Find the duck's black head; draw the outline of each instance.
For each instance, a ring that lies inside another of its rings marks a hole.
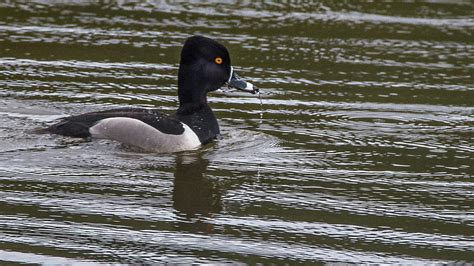
[[[252,92],[256,92],[251,84],[239,79],[233,70],[228,50],[223,45],[212,39],[201,36],[192,36],[186,40],[182,49],[178,78],[178,94],[181,108],[184,105],[198,105],[207,103],[206,97],[207,93],[218,89],[227,83],[232,87],[242,89],[252,87]]]

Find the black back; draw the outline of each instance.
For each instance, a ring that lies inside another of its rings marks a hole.
[[[89,128],[95,125],[99,121],[103,119],[115,117],[126,117],[140,120],[164,133],[178,135],[183,133],[184,129],[180,121],[164,114],[155,109],[129,108],[121,108],[117,109],[114,109],[96,112],[92,112],[70,117],[62,118],[61,121],[45,129],[46,133],[60,134],[60,135],[85,138],[90,137]]]

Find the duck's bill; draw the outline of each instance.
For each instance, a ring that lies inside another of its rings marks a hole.
[[[239,90],[255,94],[259,91],[257,87],[255,87],[252,83],[248,82],[247,82],[239,77],[233,70],[233,68],[231,68],[231,76],[228,81],[228,85],[230,88],[234,88]]]

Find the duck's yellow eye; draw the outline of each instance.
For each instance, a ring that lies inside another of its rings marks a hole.
[[[220,65],[220,63],[221,65],[223,61],[221,57],[216,57],[214,60],[215,63]]]

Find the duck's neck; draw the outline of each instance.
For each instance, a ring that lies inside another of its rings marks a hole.
[[[207,100],[195,102],[193,101],[188,102],[184,102],[180,100],[179,107],[177,111],[177,115],[183,115],[181,116],[191,115],[199,112],[204,108],[210,108],[207,103]]]
[[[193,79],[180,78],[178,82],[178,88],[179,108],[177,112],[179,114],[187,115],[192,114],[198,111],[206,106],[208,106],[207,101],[206,88],[194,88],[192,84],[201,84]]]
[[[207,90],[205,87],[206,83],[201,81],[198,75],[191,75],[188,73],[194,73],[195,70],[181,63],[178,74],[178,95],[180,107],[178,112],[182,112],[180,110],[189,112],[198,107],[201,106],[207,105],[207,101],[206,94]]]

